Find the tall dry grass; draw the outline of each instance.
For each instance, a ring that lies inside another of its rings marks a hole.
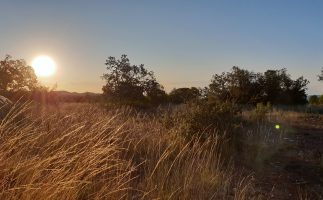
[[[98,107],[84,104],[64,106],[58,109],[45,108],[37,109],[31,105],[20,105],[16,104],[0,125],[0,199],[128,199],[252,199],[254,194],[251,176],[246,177],[236,170],[223,150],[227,141],[221,136],[214,137],[202,143],[197,140],[186,141],[178,138],[171,129],[165,127],[154,117],[139,114],[134,115],[124,110],[114,111],[105,111]]]

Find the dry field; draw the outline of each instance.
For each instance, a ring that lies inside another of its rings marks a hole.
[[[68,104],[57,107],[38,107],[33,105],[17,104],[0,124],[0,199],[100,199],[235,199],[239,200],[248,199],[282,199],[286,198],[284,191],[276,190],[276,185],[281,183],[273,181],[277,176],[270,176],[275,166],[271,167],[270,163],[278,162],[281,157],[277,156],[277,152],[283,151],[280,155],[286,155],[287,149],[286,137],[294,137],[291,126],[277,130],[273,128],[270,120],[277,122],[282,119],[280,114],[271,113],[269,122],[252,122],[252,125],[239,124],[236,128],[240,137],[228,137],[226,133],[219,133],[201,142],[198,138],[184,139],[178,134],[178,126],[170,127],[166,126],[157,113],[153,115],[140,113],[127,109],[104,110],[100,106],[85,104]],[[287,198],[306,199],[308,195],[307,188],[298,183],[299,190],[291,188],[292,194],[287,193]],[[277,169],[277,174],[285,174],[286,166]],[[281,180],[292,186],[284,176]],[[300,119],[295,114],[288,119]],[[315,182],[320,186],[322,179]]]

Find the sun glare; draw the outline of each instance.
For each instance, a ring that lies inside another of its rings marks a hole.
[[[55,63],[50,57],[46,56],[39,56],[35,58],[32,63],[32,66],[34,70],[36,75],[39,77],[47,77],[52,75],[55,73],[56,69]]]

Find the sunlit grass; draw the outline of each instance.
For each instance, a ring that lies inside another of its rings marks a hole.
[[[223,148],[227,141],[222,137],[218,136],[202,143],[197,140],[186,141],[177,139],[171,129],[167,129],[156,119],[141,114],[133,115],[128,110],[111,111],[107,112],[95,106],[83,105],[79,106],[71,105],[53,109],[48,108],[36,109],[28,105],[16,105],[2,122],[0,126],[0,199],[250,199],[253,192],[252,179],[244,177],[241,173],[235,170],[228,158],[224,158]]]

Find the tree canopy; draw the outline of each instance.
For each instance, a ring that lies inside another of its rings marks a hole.
[[[256,73],[237,67],[233,67],[231,72],[214,75],[209,86],[208,94],[208,98],[223,101],[231,101],[242,104],[253,104],[261,102],[266,103],[268,102],[274,104],[304,104],[307,102],[306,95],[306,87],[309,82],[301,76],[295,80],[292,80],[286,69],[276,70],[268,70],[264,73]]]
[[[319,104],[319,97],[317,95],[313,95],[309,97],[309,104],[315,105]]]
[[[198,99],[201,95],[201,93],[199,89],[195,87],[190,87],[192,88],[180,88],[176,89],[176,88],[172,90],[169,94],[169,101],[176,104],[185,103],[195,99]]]
[[[210,99],[214,98],[221,101],[234,101],[240,103],[255,103],[261,94],[260,78],[261,78],[260,74],[256,74],[240,68],[235,66],[234,65],[231,72],[224,73],[220,74],[215,74],[213,77],[209,86],[209,93],[208,95]]]
[[[143,102],[158,103],[161,99],[165,98],[166,94],[163,88],[156,80],[153,72],[146,69],[143,64],[139,65],[131,65],[129,60],[126,55],[122,55],[120,59],[116,59],[115,57],[109,57],[106,61],[105,66],[106,64],[107,73],[104,73],[102,77],[106,82],[102,89],[105,97],[111,102],[117,103],[128,104],[142,104]]]
[[[16,59],[18,60],[12,59],[12,57],[8,55],[4,58],[5,59],[0,61],[0,92],[9,92],[26,91],[30,91],[37,87],[37,78],[32,68],[26,64],[25,60],[21,59]]]
[[[322,67],[321,73],[322,74],[318,75],[319,81],[323,81],[323,69]]]

